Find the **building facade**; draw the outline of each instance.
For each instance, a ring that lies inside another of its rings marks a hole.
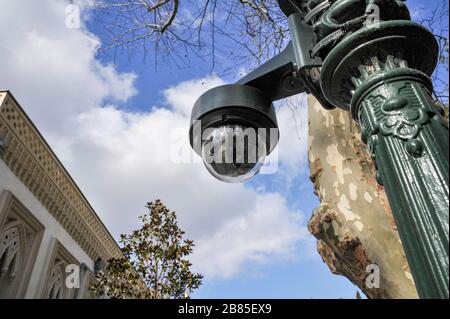
[[[89,287],[95,280],[95,274],[109,258],[122,256],[119,247],[66,170],[10,92],[0,90],[0,298],[91,298]]]

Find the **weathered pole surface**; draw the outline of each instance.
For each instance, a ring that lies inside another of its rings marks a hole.
[[[384,185],[420,298],[449,298],[449,147],[448,124],[438,110],[432,98],[433,89],[430,77],[437,64],[438,47],[433,35],[425,28],[410,21],[409,11],[401,0],[341,0],[329,1],[303,0],[300,9],[308,13],[306,22],[314,26],[317,42],[311,54],[322,57],[321,82],[322,90],[326,97],[333,105],[350,111],[354,120],[360,124],[362,141],[367,144],[376,164],[378,182]]]

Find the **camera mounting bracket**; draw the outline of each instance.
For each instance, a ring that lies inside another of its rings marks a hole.
[[[251,86],[260,90],[270,99],[274,101],[282,99],[305,92],[312,94],[317,98],[324,108],[329,109],[335,108],[324,97],[320,84],[320,72],[322,64],[322,60],[318,57],[313,58],[311,55],[315,41],[315,36],[310,26],[303,23],[301,13],[293,13],[288,18],[291,40],[285,49],[280,53],[235,83],[238,84]]]

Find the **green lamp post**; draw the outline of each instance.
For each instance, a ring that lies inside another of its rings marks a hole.
[[[433,89],[430,77],[437,64],[438,46],[434,37],[427,29],[411,21],[409,12],[402,0],[278,0],[280,7],[288,18],[291,41],[285,50],[235,84],[216,88],[206,93],[195,103],[192,115],[192,127],[197,120],[203,121],[199,132],[190,131],[191,143],[195,151],[202,155],[201,147],[195,146],[203,131],[214,126],[242,125],[268,129],[278,126],[271,102],[303,92],[312,93],[327,110],[336,107],[348,110],[361,129],[362,141],[367,144],[377,166],[377,179],[385,188],[420,298],[449,298],[449,137],[448,124],[438,110],[432,98]],[[224,169],[223,165],[216,170],[223,175],[231,175],[239,168],[243,174],[255,167],[247,165],[245,170],[235,163],[231,163]],[[275,145],[267,145],[264,149],[269,154]]]

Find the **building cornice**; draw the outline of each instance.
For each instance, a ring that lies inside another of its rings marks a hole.
[[[0,138],[4,145],[4,152],[2,159],[11,170],[25,185],[89,256],[95,261],[99,257],[106,261],[112,257],[121,257],[120,248],[71,177],[42,136],[9,91],[0,91]]]

